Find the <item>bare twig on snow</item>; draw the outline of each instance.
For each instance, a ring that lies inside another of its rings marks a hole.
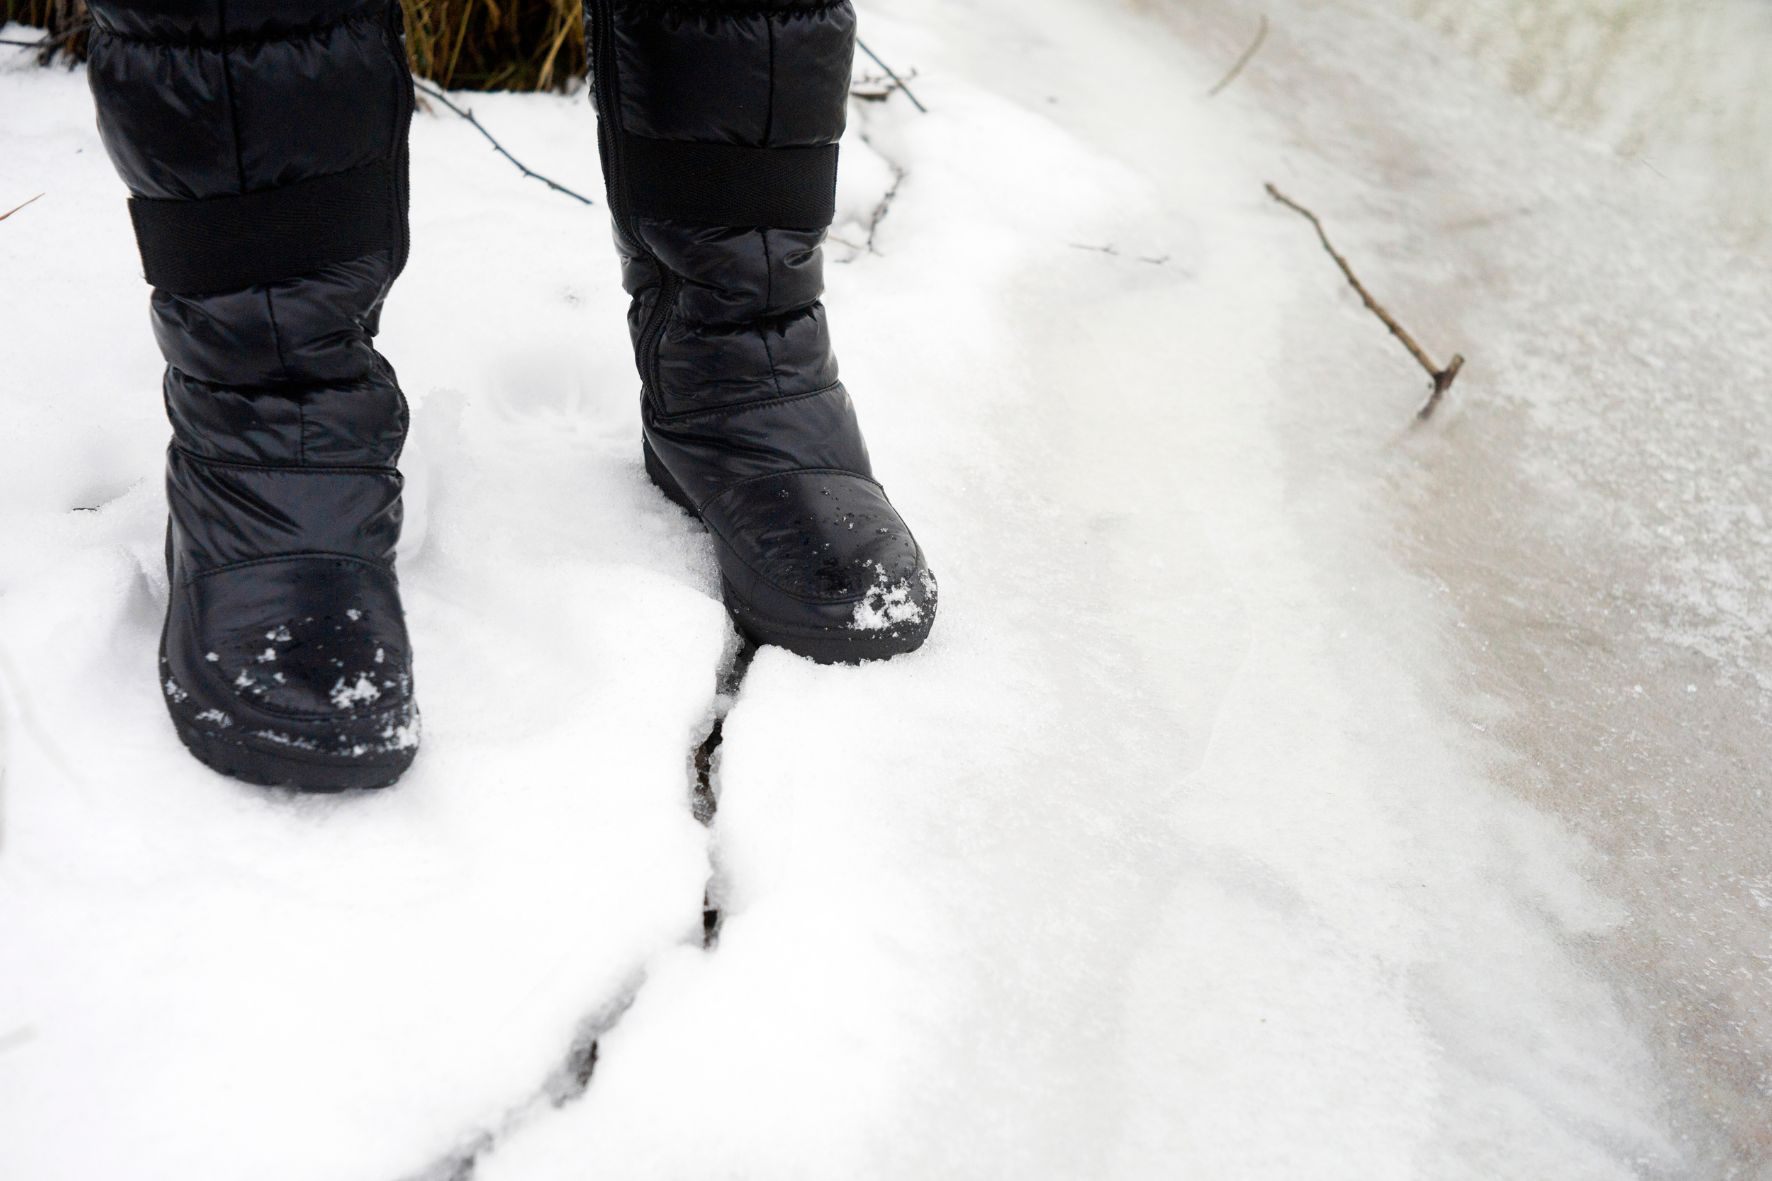
[[[1368,308],[1404,346],[1432,379],[1432,390],[1417,415],[1418,419],[1426,419],[1432,414],[1457,377],[1465,362],[1463,355],[1455,354],[1447,366],[1441,368],[1412,336],[1366,288],[1343,255],[1332,244],[1320,219],[1314,212],[1285,195],[1271,183],[1266,183],[1266,190],[1273,199],[1293,210],[1311,222],[1323,246]]]
[[[2,221],[38,200],[46,194],[39,193],[12,209],[0,214],[0,221]]]
[[[905,82],[917,76],[917,71],[913,68],[900,79],[895,79],[885,74],[867,73],[853,80],[849,93],[850,97],[859,101],[870,102],[885,102],[902,89]]]
[[[522,175],[540,181],[553,190],[575,199],[588,206],[595,204],[592,200],[542,174],[533,171],[511,154],[477,119],[471,111],[455,104],[440,90],[425,83],[415,81],[415,88],[421,93],[438,102],[474,127],[491,145],[494,149],[516,167]]]
[[[864,254],[879,255],[876,244],[879,228],[887,216],[908,174],[908,169],[880,153],[893,174],[892,183],[870,213],[866,227],[867,235],[864,242],[857,244],[832,236],[832,240],[840,242],[856,253],[839,261],[844,264],[851,263]],[[867,135],[863,134],[861,138],[863,143],[870,147],[875,147]]]
[[[875,243],[880,225],[886,217],[907,175],[907,170],[895,163],[891,163],[894,178],[891,185],[872,212],[869,220],[867,238],[865,244],[865,253],[878,254]]]
[[[878,65],[906,96],[919,112],[927,114],[928,111],[901,77],[863,41],[858,40],[857,45],[866,55]]]
[[[1100,246],[1084,243],[1069,243],[1071,248],[1106,255],[1110,257],[1121,257],[1121,251],[1112,243]],[[1171,255],[1166,254],[1159,256],[1134,256],[1137,261],[1150,265],[1159,266],[1166,265],[1170,260]]]
[[[1267,38],[1270,29],[1268,17],[1264,13],[1260,18],[1258,30],[1252,42],[1223,78],[1208,91],[1207,97],[1215,97],[1232,84],[1261,49]]]
[[[9,38],[0,40],[0,46],[38,51],[38,65],[49,65],[57,49],[88,32],[91,26],[90,18],[75,21],[59,31],[31,41]],[[7,23],[0,20],[0,25]]]

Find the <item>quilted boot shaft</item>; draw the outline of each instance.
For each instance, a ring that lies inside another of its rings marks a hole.
[[[408,643],[392,562],[401,524],[399,457],[407,427],[407,408],[391,367],[372,345],[381,306],[406,257],[406,138],[414,105],[397,4],[378,0],[92,0],[91,80],[103,142],[128,190],[151,295],[151,323],[167,363],[162,391],[174,434],[168,457],[170,604],[161,658],[163,687],[181,736],[204,761],[245,779],[322,790],[388,783],[411,761],[417,732]]]
[[[823,244],[834,206],[837,144],[843,133],[856,39],[856,17],[849,0],[729,0],[692,4],[655,0],[588,0],[587,14],[600,145],[640,375],[647,470],[666,492],[697,515],[714,534],[727,606],[745,632],[825,661],[889,656],[920,645],[934,619],[936,585],[916,541],[877,484],[849,394],[839,378],[824,305]]]

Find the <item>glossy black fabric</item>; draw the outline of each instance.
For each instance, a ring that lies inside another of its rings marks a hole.
[[[887,655],[919,645],[934,621],[935,582],[915,540],[876,482],[849,395],[839,379],[822,298],[824,229],[749,224],[751,205],[735,198],[731,213],[684,220],[645,216],[642,211],[671,203],[637,191],[623,152],[634,139],[725,145],[756,150],[821,148],[836,143],[844,128],[856,33],[852,4],[827,0],[589,0],[587,10],[600,141],[640,373],[649,471],[708,525],[716,540],[729,608],[751,634],[827,660]]]
[[[372,346],[380,307],[405,258],[405,144],[413,102],[396,5],[382,0],[93,0],[89,75],[103,143],[135,197],[185,201],[263,193],[381,163],[388,180],[385,204],[393,231],[385,247],[243,288],[152,293],[153,331],[168,362],[163,391],[173,433],[167,472],[171,598],[162,656],[162,684],[181,733],[199,754],[244,777],[308,787],[366,786],[386,781],[410,760],[417,730],[408,647],[392,562],[400,527],[400,478],[395,467],[406,433],[406,406],[391,368]]]

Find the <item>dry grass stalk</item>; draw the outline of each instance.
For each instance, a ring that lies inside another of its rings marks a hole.
[[[409,56],[415,73],[449,89],[564,90],[584,75],[586,64],[581,0],[400,0],[406,19]],[[3,0],[5,20],[47,30],[49,36],[37,45],[44,63],[59,55],[75,61],[84,59],[88,18],[82,0]]]

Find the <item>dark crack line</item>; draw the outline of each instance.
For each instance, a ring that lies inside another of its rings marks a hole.
[[[720,674],[714,705],[714,715],[706,735],[691,753],[691,791],[694,816],[712,832],[718,809],[718,752],[722,742],[724,722],[741,689],[743,681],[756,652],[756,646],[747,640],[741,640]],[[710,876],[704,893],[703,912],[703,947],[710,950],[717,946],[723,918],[722,901],[724,878],[717,847],[710,838],[709,852]]]
[[[582,1098],[590,1089],[600,1057],[600,1045],[634,1003],[646,977],[643,969],[628,980],[610,1002],[587,1015],[561,1063],[535,1094],[507,1111],[491,1128],[479,1130],[453,1151],[405,1179],[409,1181],[473,1181],[479,1162],[505,1138],[539,1115],[568,1106]],[[729,648],[716,675],[716,689],[707,731],[688,753],[691,814],[710,832],[708,854],[711,873],[704,888],[702,915],[702,947],[711,951],[717,947],[722,921],[723,876],[711,835],[718,808],[718,753],[723,739],[724,721],[737,699],[757,647],[742,636]]]
[[[475,1176],[479,1161],[503,1140],[541,1114],[566,1107],[583,1096],[590,1085],[599,1056],[599,1041],[614,1028],[635,1000],[644,981],[643,971],[632,975],[609,1003],[599,1008],[580,1023],[580,1029],[560,1063],[534,1094],[511,1108],[490,1127],[475,1131],[453,1150],[407,1177],[403,1181],[470,1181]]]

